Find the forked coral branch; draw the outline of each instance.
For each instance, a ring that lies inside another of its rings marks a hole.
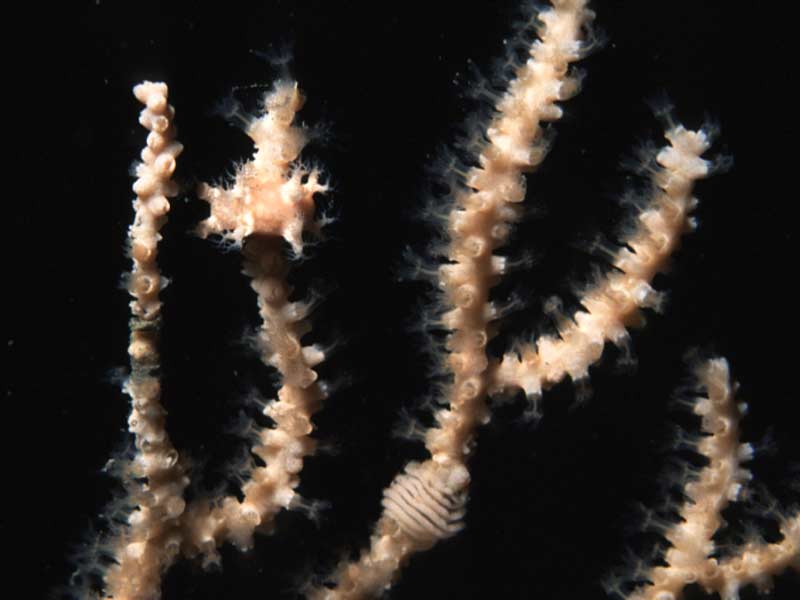
[[[701,418],[703,436],[695,444],[695,451],[709,463],[686,483],[683,489],[685,500],[679,509],[677,522],[667,528],[663,535],[670,545],[663,558],[664,565],[651,567],[644,575],[650,584],[637,588],[629,594],[616,592],[628,600],[677,600],[689,584],[699,584],[708,594],[715,593],[723,600],[737,600],[743,586],[754,584],[762,591],[768,591],[772,584],[772,578],[789,568],[800,569],[800,514],[785,514],[781,517],[780,532],[782,539],[775,543],[749,542],[721,559],[715,558],[716,547],[713,537],[723,525],[722,512],[730,502],[739,501],[752,473],[742,465],[753,458],[753,447],[749,444],[740,442],[740,420],[748,408],[746,404],[737,402],[735,394],[737,384],[731,380],[728,362],[722,358],[712,358],[697,365],[695,376],[703,394],[693,399],[693,412]]]
[[[544,126],[562,118],[560,103],[578,93],[580,78],[572,66],[593,47],[589,0],[553,0],[531,19],[538,35],[521,60],[508,59],[513,70],[504,92],[493,97],[492,115],[470,147],[472,166],[462,169],[453,164],[441,178],[453,184],[437,212],[442,215],[445,256],[429,274],[445,308],[434,325],[444,341],[440,359],[446,373],[431,426],[423,429],[425,458],[408,462],[383,492],[382,509],[367,546],[354,560],[343,560],[327,579],[307,584],[308,597],[327,600],[377,597],[389,590],[411,558],[463,530],[471,483],[470,460],[477,448],[477,429],[491,420],[491,398],[523,391],[537,414],[542,393],[565,379],[584,381],[608,344],[626,345],[630,328],[642,324],[641,309],[661,309],[662,299],[653,282],[685,234],[694,230],[694,184],[714,171],[715,163],[705,156],[712,143],[710,128],[690,129],[668,118],[665,145],[652,156],[650,195],[637,214],[636,224],[613,253],[608,273],[598,278],[579,298],[581,310],[559,322],[558,335],[543,335],[498,357],[488,349],[502,312],[490,296],[508,270],[509,260],[495,251],[506,244],[526,196],[526,175],[546,159],[549,145]],[[328,395],[315,368],[327,358],[321,346],[303,343],[312,302],[291,299],[290,273],[293,259],[302,255],[306,236],[319,234],[321,226],[315,214],[315,196],[329,190],[318,169],[305,167],[300,155],[309,133],[295,121],[304,99],[295,81],[280,81],[264,96],[262,113],[248,122],[246,132],[256,147],[251,160],[239,166],[229,186],[200,185],[197,195],[208,203],[211,214],[196,227],[200,237],[218,236],[240,250],[261,317],[257,338],[261,363],[278,373],[277,397],[262,409],[273,425],[252,428],[250,453],[258,459],[242,478],[239,494],[189,498],[185,491],[193,474],[167,435],[159,374],[160,291],[165,283],[156,263],[160,230],[178,187],[170,180],[183,146],[175,141],[174,110],[168,103],[166,83],[143,82],[133,92],[145,106],[140,121],[150,132],[137,173],[134,223],[129,234],[133,268],[128,280],[131,302],[130,376],[124,385],[133,405],[128,423],[136,448],[130,463],[121,469],[130,507],[126,522],[109,535],[110,564],[103,574],[103,598],[149,600],[160,598],[163,575],[180,557],[201,558],[204,566],[221,563],[220,548],[229,542],[242,551],[253,548],[255,533],[271,533],[280,510],[308,506],[297,490],[306,458],[316,451],[313,417]],[[739,498],[751,475],[744,465],[753,450],[738,439],[742,406],[737,404],[726,360],[716,357],[697,367],[697,379],[705,393],[693,403],[704,432],[695,449],[708,463],[684,486],[685,501],[665,535],[670,544],[662,565],[647,570],[644,584],[633,590],[613,589],[627,600],[677,600],[690,583],[730,600],[751,583],[766,589],[773,576],[789,568],[800,570],[800,514],[788,514],[781,520],[779,542],[749,543],[721,558],[714,543],[726,505]]]

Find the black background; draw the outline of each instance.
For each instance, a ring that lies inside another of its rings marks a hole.
[[[40,597],[68,579],[70,548],[80,543],[114,488],[99,469],[124,442],[127,399],[118,389],[118,372],[126,366],[127,296],[119,287],[132,196],[129,169],[145,139],[131,87],[143,78],[168,81],[184,152],[176,175],[184,190],[174,202],[159,262],[172,283],[164,293],[163,382],[171,436],[182,453],[206,462],[205,486],[224,481],[227,463],[241,456],[242,444],[224,432],[253,388],[269,397],[272,378],[243,340],[257,323],[255,300],[240,272],[240,257],[190,235],[206,209],[193,192],[196,181],[218,181],[251,151],[247,138],[213,110],[230,93],[250,111],[279,71],[263,57],[293,55],[290,69],[309,98],[301,119],[323,131],[304,156],[324,166],[335,189],[326,200],[339,218],[295,274],[299,296],[310,284],[327,298],[315,314],[312,341],[341,343],[321,369],[322,378],[343,384],[315,419],[324,452],[306,462],[300,489],[305,497],[331,502],[318,525],[296,512],[279,516],[276,535],[259,538],[254,551],[244,555],[226,547],[221,572],[207,574],[185,561],[166,575],[163,598],[292,598],[303,581],[327,573],[339,558],[362,547],[379,512],[381,491],[409,458],[420,456],[419,446],[392,437],[392,431],[430,389],[421,338],[411,331],[425,284],[399,281],[405,245],[424,252],[428,231],[417,219],[437,157],[475,106],[467,96],[476,81],[469,64],[488,76],[518,15],[517,2],[504,0],[477,5],[449,1],[374,3],[305,1],[199,3],[77,2],[61,14],[46,10],[19,22],[30,44],[6,54],[22,78],[7,80],[7,127],[22,129],[21,170],[9,169],[21,191],[9,192],[4,219],[5,316],[3,457],[8,477],[0,526],[17,552],[11,566],[36,569],[30,597]],[[529,178],[530,218],[521,225],[508,254],[532,250],[536,263],[495,292],[499,301],[515,289],[527,307],[509,317],[493,351],[503,350],[510,337],[552,330],[541,303],[555,294],[574,309],[573,290],[603,261],[585,251],[598,232],[612,240],[624,213],[616,200],[636,179],[619,164],[661,129],[645,101],[666,91],[686,125],[698,126],[708,114],[722,127],[714,152],[734,156],[734,169],[697,186],[699,230],[687,238],[670,273],[655,284],[670,294],[665,311],[632,336],[635,369],[612,347],[591,373],[592,399],[578,405],[572,384],[559,385],[545,396],[544,417],[537,427],[521,419],[522,403],[499,407],[479,437],[466,530],[456,538],[413,560],[391,598],[603,598],[602,579],[657,543],[656,535],[639,533],[643,506],[660,505],[666,474],[691,460],[691,453],[671,448],[678,425],[695,431],[695,420],[671,399],[688,371],[683,357],[691,347],[728,356],[752,410],[743,427],[748,441],[772,440],[754,463],[754,474],[784,506],[798,503],[798,460],[796,364],[798,332],[796,305],[795,152],[793,25],[777,11],[741,10],[726,2],[608,0],[594,3],[605,45],[581,63],[587,74],[581,95],[565,104],[552,153],[539,173]],[[745,510],[731,511],[721,542],[733,541],[750,523],[774,537],[774,526]],[[783,575],[772,598],[797,598],[797,575]]]

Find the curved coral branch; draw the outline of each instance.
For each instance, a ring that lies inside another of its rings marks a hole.
[[[492,394],[521,387],[529,398],[537,399],[543,390],[559,382],[566,376],[578,381],[587,377],[589,367],[599,359],[606,342],[622,343],[627,337],[627,328],[641,322],[639,310],[643,308],[659,308],[660,296],[650,285],[655,275],[664,269],[671,254],[678,246],[682,235],[695,227],[691,214],[697,203],[692,193],[694,182],[709,175],[711,164],[701,156],[710,146],[710,135],[704,130],[693,131],[676,124],[665,132],[669,144],[657,152],[656,161],[661,168],[653,174],[654,192],[648,207],[639,214],[635,230],[625,239],[611,262],[614,269],[586,291],[580,301],[584,308],[559,329],[559,337],[543,336],[535,342],[506,355],[490,369]]]

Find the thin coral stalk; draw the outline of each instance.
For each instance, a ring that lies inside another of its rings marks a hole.
[[[244,273],[251,278],[251,287],[256,292],[262,324],[258,334],[263,364],[276,369],[282,378],[276,401],[268,403],[263,413],[274,421],[275,426],[261,429],[251,452],[266,462],[266,466],[253,468],[248,479],[242,486],[243,499],[228,497],[197,501],[186,510],[187,554],[203,553],[205,563],[219,561],[218,547],[225,541],[232,541],[241,549],[252,548],[254,531],[271,532],[276,513],[282,509],[303,506],[302,500],[295,491],[304,459],[314,451],[311,418],[325,396],[313,367],[324,360],[324,353],[316,346],[303,346],[300,338],[311,329],[306,317],[310,309],[308,302],[289,302],[288,268],[280,241],[286,240],[297,255],[302,253],[304,231],[318,232],[319,226],[314,219],[314,195],[328,189],[319,180],[318,170],[307,172],[297,161],[307,138],[305,130],[294,124],[296,114],[304,102],[296,82],[280,82],[263,98],[264,115],[251,121],[247,133],[257,146],[253,158],[238,169],[232,186],[228,188],[201,185],[198,195],[210,203],[211,215],[197,227],[201,237],[216,234],[244,248]]]
[[[129,252],[134,264],[127,286],[132,297],[129,353],[132,371],[124,387],[131,399],[132,409],[128,421],[129,429],[134,435],[136,451],[122,481],[128,489],[134,509],[130,514],[128,527],[111,544],[115,563],[105,576],[106,594],[118,599],[151,598],[158,597],[162,575],[181,551],[180,518],[186,506],[182,495],[188,479],[166,431],[166,413],[160,401],[159,358],[158,347],[161,313],[159,293],[165,282],[157,265],[159,233],[170,207],[168,198],[176,195],[177,187],[171,180],[182,145],[175,140],[174,110],[167,102],[168,89],[164,83],[145,82],[133,88],[136,98],[145,105],[139,122],[150,131],[140,164],[136,168],[137,179],[133,187],[136,197],[134,203],[135,217],[129,231]]]
[[[754,456],[751,445],[740,443],[740,420],[747,406],[738,402],[735,395],[736,385],[731,378],[726,359],[716,358],[704,362],[696,368],[697,382],[706,395],[695,399],[694,412],[701,417],[702,429],[705,435],[695,446],[698,453],[707,459],[708,464],[684,486],[685,501],[678,511],[678,522],[667,528],[664,534],[670,545],[663,558],[664,566],[654,567],[644,575],[651,583],[635,590],[627,596],[628,600],[674,600],[682,598],[687,584],[698,583],[709,593],[718,593],[723,600],[737,600],[742,586],[755,583],[762,590],[769,590],[773,577],[790,567],[800,570],[800,515],[783,516],[781,527],[782,540],[775,543],[748,543],[721,561],[713,557],[715,544],[712,538],[723,523],[722,512],[730,502],[739,500],[743,488],[752,477],[743,464]]]
[[[514,353],[506,354],[499,363],[492,365],[491,386],[495,392],[502,392],[509,388],[520,388],[535,402],[544,388],[549,388],[568,375],[574,382],[587,378],[589,367],[600,358],[605,343],[610,341],[621,346],[628,337],[628,328],[641,322],[640,308],[659,308],[659,295],[651,286],[654,276],[665,269],[669,257],[678,246],[682,235],[694,229],[691,213],[698,203],[691,193],[695,182],[709,174],[712,164],[701,156],[710,146],[709,134],[705,130],[691,131],[680,125],[673,125],[664,134],[669,143],[657,153],[655,160],[660,167],[652,176],[653,195],[646,208],[638,216],[636,228],[621,244],[611,262],[615,269],[589,288],[579,300],[584,309],[560,328],[558,337],[542,336],[533,344],[524,345]]]

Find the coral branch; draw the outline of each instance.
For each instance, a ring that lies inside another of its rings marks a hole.
[[[440,268],[440,284],[451,310],[443,316],[444,326],[451,331],[447,342],[448,362],[455,378],[445,401],[448,408],[436,414],[438,426],[427,433],[426,446],[434,462],[441,465],[461,464],[469,453],[476,425],[489,420],[485,400],[488,381],[486,345],[490,336],[489,325],[496,317],[496,310],[488,301],[489,291],[502,273],[502,266],[492,252],[504,244],[510,231],[510,225],[518,216],[518,204],[525,199],[524,172],[534,169],[545,157],[547,148],[542,135],[542,122],[560,119],[562,111],[555,102],[566,100],[577,92],[577,79],[568,74],[569,66],[583,55],[585,49],[581,41],[593,16],[583,1],[553,2],[553,8],[539,13],[538,18],[543,24],[539,32],[540,39],[531,46],[529,59],[519,70],[496,107],[497,115],[486,129],[487,142],[478,159],[481,165],[470,170],[466,177],[466,189],[457,190],[448,220],[449,247],[448,254],[449,263]]]
[[[736,403],[735,392],[736,384],[731,381],[727,360],[718,358],[706,361],[697,368],[696,377],[707,396],[695,399],[694,412],[702,419],[702,430],[706,435],[696,445],[696,451],[708,460],[708,465],[683,487],[686,500],[679,510],[679,522],[668,528],[664,535],[671,545],[663,558],[665,565],[652,568],[645,576],[651,583],[627,596],[628,600],[675,600],[682,597],[684,588],[689,584],[697,582],[709,593],[718,592],[723,600],[736,600],[741,587],[754,582],[762,589],[768,589],[771,577],[790,567],[800,569],[800,515],[784,519],[781,528],[783,541],[772,544],[747,544],[730,557],[720,561],[713,557],[715,546],[712,538],[723,523],[721,513],[729,503],[739,499],[741,489],[751,477],[751,473],[740,465],[752,457],[752,446],[739,443],[739,422],[746,406]]]
[[[701,573],[700,583],[709,591],[716,591],[723,600],[737,600],[740,588],[754,583],[762,593],[768,591],[772,588],[772,579],[786,570],[792,569],[800,574],[800,513],[784,519],[779,529],[783,539],[779,542],[770,544],[762,543],[747,543],[736,553],[720,561],[717,569],[712,568]]]
[[[313,367],[324,360],[324,353],[315,346],[302,346],[301,337],[311,329],[306,317],[311,307],[306,302],[289,302],[288,265],[283,255],[281,237],[290,243],[296,254],[302,253],[302,231],[317,230],[314,220],[314,194],[327,188],[318,182],[318,171],[308,173],[296,162],[306,139],[305,130],[292,124],[296,113],[302,105],[302,97],[295,82],[280,82],[264,99],[264,114],[251,122],[247,132],[257,147],[253,160],[242,165],[230,190],[202,185],[199,195],[211,204],[211,216],[199,225],[201,236],[215,233],[243,245],[244,273],[251,278],[251,287],[256,292],[262,324],[259,333],[262,363],[278,370],[282,381],[276,400],[265,406],[263,413],[274,421],[276,427],[261,429],[252,452],[267,464],[263,467],[254,467],[242,488],[243,500],[234,497],[197,501],[188,508],[185,520],[188,555],[203,554],[206,563],[219,561],[218,548],[224,541],[231,541],[241,549],[252,549],[254,531],[271,532],[277,511],[302,506],[301,497],[295,493],[304,459],[314,451],[311,418],[325,396]]]
[[[129,526],[112,544],[115,563],[106,574],[106,593],[116,599],[155,598],[159,595],[161,576],[180,551],[179,520],[185,508],[183,492],[188,480],[165,428],[166,412],[160,402],[160,393],[158,344],[161,306],[158,293],[164,284],[156,262],[160,228],[164,224],[170,206],[167,198],[176,195],[177,189],[171,178],[183,146],[175,140],[174,111],[167,101],[168,88],[164,83],[145,82],[133,88],[136,98],[146,106],[140,117],[140,123],[150,131],[133,188],[136,194],[134,222],[129,231],[129,251],[134,265],[127,284],[132,297],[129,352],[132,372],[124,387],[131,398],[132,410],[128,421],[129,429],[135,436],[136,453],[123,481],[136,508],[129,516]]]
[[[703,130],[691,131],[677,124],[664,134],[670,144],[657,153],[656,160],[661,168],[653,176],[654,193],[647,209],[639,215],[636,229],[623,243],[611,262],[615,269],[588,290],[580,300],[586,310],[578,312],[573,319],[561,327],[558,338],[543,336],[534,343],[524,346],[514,354],[507,354],[491,369],[491,387],[494,394],[510,388],[522,388],[528,397],[535,399],[541,395],[542,390],[556,384],[568,375],[575,381],[588,377],[588,368],[600,358],[604,345],[608,340],[620,345],[627,337],[627,328],[641,322],[639,308],[659,308],[659,296],[650,285],[654,276],[665,268],[668,258],[679,244],[681,235],[694,229],[694,223],[690,215],[698,201],[691,195],[694,181],[709,175],[710,163],[700,156],[710,147],[709,134]]]
[[[485,404],[488,382],[486,345],[489,338],[489,325],[497,316],[487,298],[503,269],[492,251],[506,242],[511,224],[518,216],[516,205],[526,197],[523,173],[537,167],[547,154],[540,124],[559,119],[563,113],[555,103],[570,97],[577,91],[577,80],[568,74],[569,66],[584,54],[583,36],[594,15],[588,9],[586,0],[555,0],[552,7],[539,13],[539,39],[530,48],[528,61],[521,66],[495,108],[497,113],[486,129],[487,142],[478,156],[479,166],[466,173],[465,187],[455,192],[448,220],[449,262],[439,269],[439,284],[451,309],[443,318],[444,325],[450,332],[447,343],[447,362],[454,376],[442,402],[448,407],[435,414],[437,425],[426,432],[425,443],[431,458],[421,464],[410,463],[384,492],[384,513],[374,531],[369,545],[355,564],[341,566],[333,577],[338,586],[333,590],[316,590],[313,598],[357,598],[379,594],[389,588],[410,556],[459,531],[464,513],[470,476],[465,461],[473,449],[475,428],[489,419]]]

